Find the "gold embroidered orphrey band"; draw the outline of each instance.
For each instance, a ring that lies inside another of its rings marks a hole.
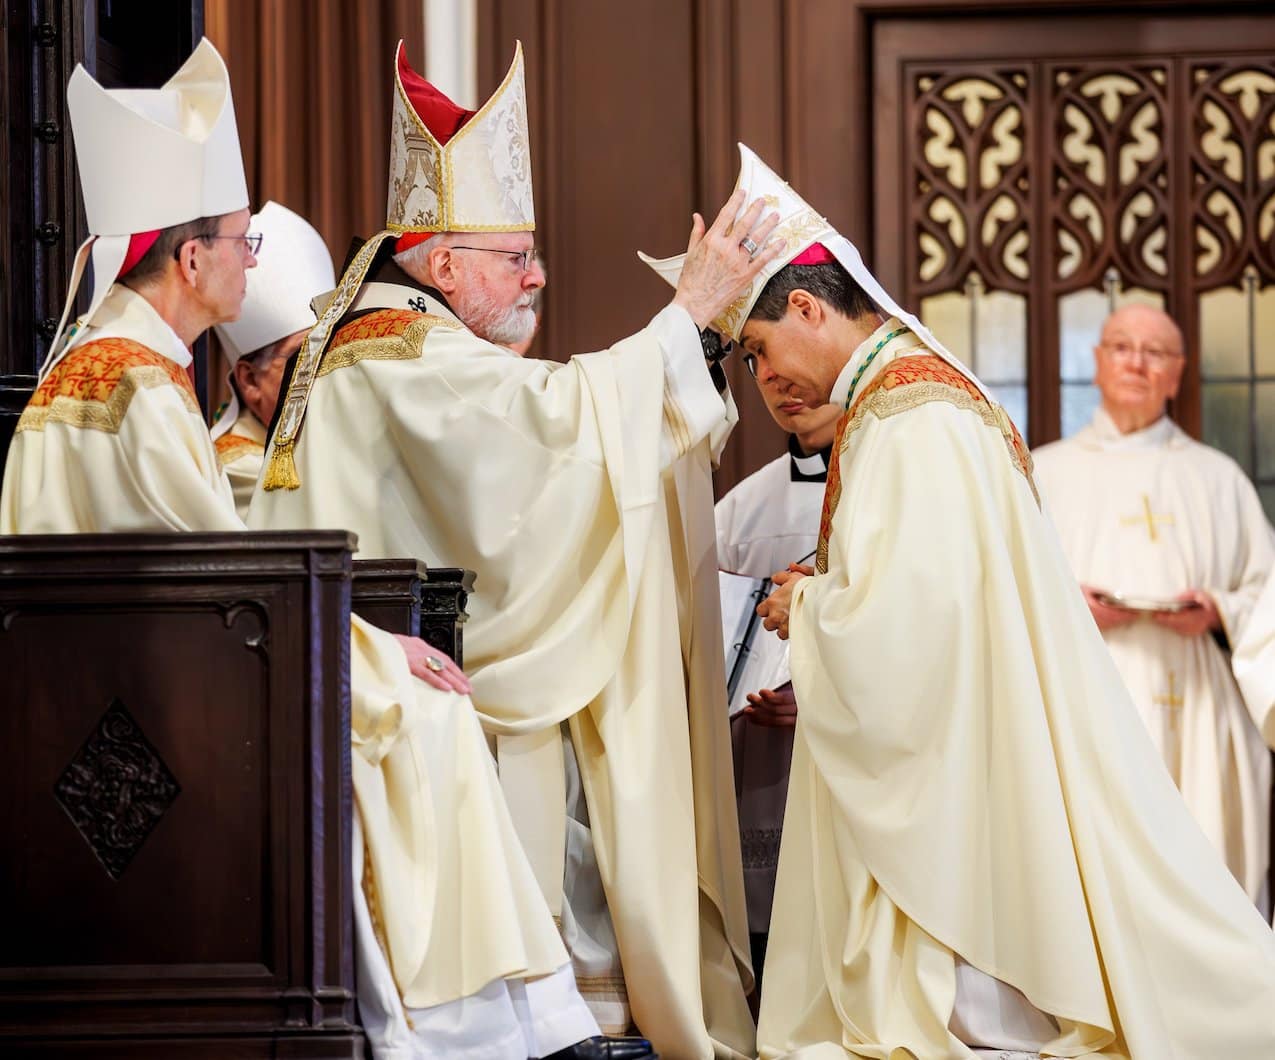
[[[344,274],[333,297],[302,344],[280,417],[262,482],[262,487],[268,491],[299,488],[301,483],[295,467],[294,449],[314,382],[318,375],[325,350],[334,328],[356,295],[382,243],[394,234],[383,230],[363,245]]]

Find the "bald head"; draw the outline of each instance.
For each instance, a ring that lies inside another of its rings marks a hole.
[[[1127,433],[1150,425],[1164,415],[1167,402],[1177,394],[1185,363],[1183,335],[1175,322],[1162,310],[1147,305],[1131,304],[1119,308],[1106,319],[1095,354],[1095,383],[1101,392],[1103,406],[1121,431]]]
[[[1122,306],[1109,315],[1104,324],[1100,341],[1104,342],[1122,335],[1137,334],[1144,337],[1144,341],[1153,341],[1164,349],[1172,351],[1179,355],[1184,354],[1184,342],[1181,330],[1173,319],[1161,309],[1147,305],[1134,303]]]

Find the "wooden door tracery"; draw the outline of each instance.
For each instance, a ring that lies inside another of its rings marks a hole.
[[[1113,306],[1133,299],[1162,305],[1179,321],[1187,338],[1188,368],[1173,413],[1190,432],[1231,453],[1255,479],[1270,511],[1275,509],[1275,349],[1268,348],[1262,324],[1275,321],[1275,21],[1240,13],[1147,12],[1127,9],[1083,19],[1055,10],[1035,16],[925,18],[880,16],[873,30],[875,242],[879,274],[1002,390],[1002,401],[1025,422],[1031,444],[1042,444],[1085,422],[1093,406],[1090,351],[1103,315]],[[984,317],[994,324],[1000,347],[989,347]],[[1014,378],[995,378],[1007,363],[1019,373]]]

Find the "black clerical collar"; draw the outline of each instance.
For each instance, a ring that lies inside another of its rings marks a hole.
[[[790,459],[790,477],[791,481],[826,482],[828,466],[831,454],[831,444],[811,455],[806,455],[801,448],[795,435],[788,435],[788,448]]]

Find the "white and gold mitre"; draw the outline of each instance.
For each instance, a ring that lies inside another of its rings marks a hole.
[[[103,89],[80,64],[76,66],[66,92],[89,230],[96,235],[126,235],[167,227],[243,209],[249,202],[227,68],[215,47],[204,38],[183,66],[159,89]]]
[[[56,357],[63,327],[92,248],[94,291],[84,322],[90,320],[121,271],[137,262],[162,229],[247,208],[249,201],[228,73],[220,53],[204,38],[181,68],[159,89],[104,89],[80,64],[75,67],[67,88],[67,100],[90,237],[77,253],[65,310],[51,349]]]
[[[397,234],[455,231],[532,231],[535,227],[523,57],[520,42],[504,81],[476,113],[463,109],[410,68],[402,41],[397,48],[392,120],[386,229]]]
[[[746,196],[744,209],[758,198],[766,203],[765,213],[777,212],[780,220],[770,239],[784,241],[784,253],[764,267],[751,286],[729,305],[711,324],[714,329],[738,342],[741,330],[753,305],[768,281],[781,269],[813,245],[836,235],[835,229],[748,147],[740,142],[741,166],[735,188],[745,188]],[[677,283],[686,254],[663,259],[655,259],[640,253],[641,259],[674,287]]]
[[[246,291],[240,315],[236,320],[215,325],[226,359],[232,363],[299,331],[312,329],[317,319],[310,303],[317,296],[331,291],[336,282],[330,253],[320,234],[302,216],[271,200],[252,218],[249,228],[263,237],[256,267],[246,272]]]
[[[750,286],[711,323],[713,328],[738,343],[753,306],[768,282],[787,265],[824,264],[834,258],[882,313],[899,319],[933,351],[972,380],[993,401],[985,386],[938,341],[919,319],[899,306],[867,267],[855,245],[839,233],[748,147],[740,142],[741,166],[735,189],[743,188],[746,193],[741,215],[757,198],[766,202],[769,212],[777,212],[780,219],[769,240],[783,240],[784,252],[766,265]],[[658,260],[639,252],[639,257],[671,285],[677,286],[686,254]]]

